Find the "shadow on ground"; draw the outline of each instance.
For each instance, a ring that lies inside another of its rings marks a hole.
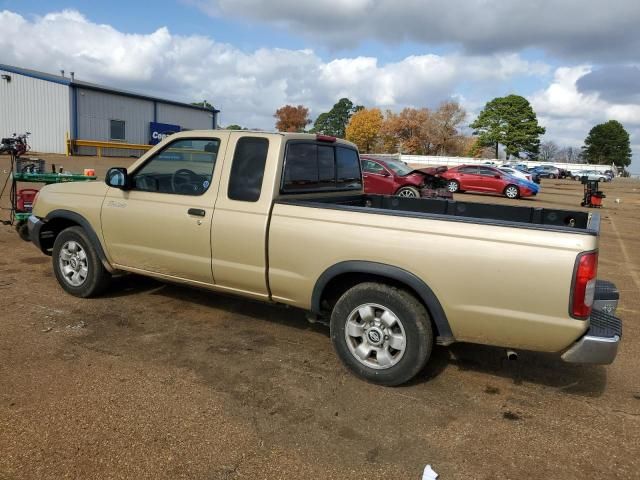
[[[458,343],[447,347],[435,347],[429,362],[423,371],[408,386],[428,382],[438,377],[449,367],[453,366],[462,371],[473,371],[510,380],[516,385],[530,383],[553,388],[574,395],[589,397],[599,397],[603,392],[607,383],[605,367],[568,364],[560,360],[559,355],[530,352],[519,352],[518,360],[508,360],[504,348],[462,343]],[[156,328],[173,330],[173,345],[212,342],[211,337],[215,337],[217,327],[209,327],[200,320],[190,317],[177,319],[182,313],[197,306],[211,309],[211,316],[231,314],[316,333],[329,338],[329,328],[323,325],[307,323],[304,310],[273,304],[269,304],[214,292],[160,282],[150,278],[133,275],[126,275],[115,279],[105,298],[117,298],[146,293],[154,297],[172,299],[171,304],[179,306],[177,310],[164,313],[165,320],[154,324]],[[229,323],[225,328],[239,329],[233,335],[241,336],[250,332],[256,342],[261,335],[255,328],[248,330],[239,322]],[[210,347],[204,347],[209,352],[220,350],[224,353],[227,347]],[[122,326],[124,319],[116,319],[113,325]],[[171,326],[173,322],[181,322],[180,330]],[[273,346],[278,340],[269,340],[268,345]],[[140,328],[138,333],[145,334],[147,328]],[[332,348],[328,340],[326,346],[327,352]],[[95,336],[92,341],[100,341]]]

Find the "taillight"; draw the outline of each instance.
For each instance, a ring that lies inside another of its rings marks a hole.
[[[577,257],[572,288],[571,317],[582,319],[587,319],[590,315],[594,299],[597,272],[598,252],[586,252],[581,254]]]

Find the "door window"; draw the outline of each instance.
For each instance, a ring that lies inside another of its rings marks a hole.
[[[378,174],[380,175],[384,174],[384,166],[383,168],[380,164],[370,161],[366,160],[364,161],[363,162],[363,170],[368,173]]]
[[[182,139],[172,142],[152,157],[133,175],[132,184],[132,189],[136,190],[170,194],[189,195],[195,196],[201,195],[208,190],[211,182],[220,144],[220,139],[210,138],[206,139]]]
[[[498,175],[500,174],[496,171],[489,168],[484,167],[480,167],[479,170],[479,174],[483,176],[495,177],[493,176]]]
[[[467,167],[463,167],[459,169],[460,174],[461,173],[468,174],[477,174],[478,172],[478,168],[473,166],[469,166]]]

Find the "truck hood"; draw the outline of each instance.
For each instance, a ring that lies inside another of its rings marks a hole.
[[[32,213],[38,217],[44,217],[53,210],[60,209],[70,210],[79,213],[85,217],[95,215],[99,215],[99,211],[104,197],[109,187],[104,182],[98,181],[88,181],[84,182],[72,182],[47,185],[41,188],[34,206]]]
[[[51,193],[58,194],[67,194],[104,196],[109,187],[102,181],[84,181],[82,182],[63,182],[55,184],[47,185],[40,190],[41,194],[47,194]]]

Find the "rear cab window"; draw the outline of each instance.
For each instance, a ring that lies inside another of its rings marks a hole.
[[[356,150],[346,145],[300,140],[292,140],[287,143],[284,167],[280,190],[282,194],[295,193],[340,191],[358,190],[362,189],[361,169],[359,157]]]

